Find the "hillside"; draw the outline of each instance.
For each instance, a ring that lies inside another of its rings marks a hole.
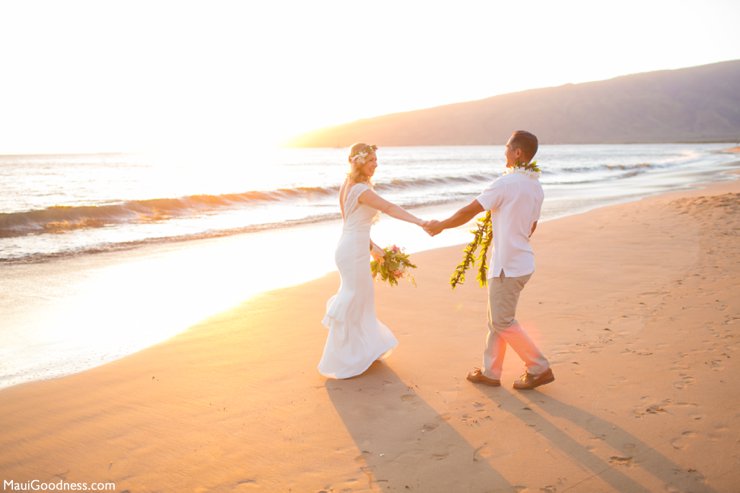
[[[431,145],[477,145],[500,144],[516,129],[527,129],[537,134],[543,143],[623,143],[739,141],[740,135],[740,60],[702,66],[629,75],[602,81],[531,90],[467,102],[361,120],[304,134],[293,140],[292,145],[342,147],[360,140],[386,146]]]

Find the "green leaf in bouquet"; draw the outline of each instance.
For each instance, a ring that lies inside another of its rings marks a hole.
[[[382,262],[375,260],[371,260],[371,271],[373,278],[377,279],[377,276],[380,275],[381,280],[387,282],[392,286],[397,286],[399,277],[408,277],[414,285],[416,285],[413,276],[408,275],[408,270],[417,267],[410,260],[409,255],[399,248],[394,246],[384,248],[384,254]],[[402,274],[397,275],[398,271]]]

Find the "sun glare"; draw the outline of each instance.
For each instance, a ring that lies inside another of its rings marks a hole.
[[[18,48],[0,50],[0,64],[9,75],[0,81],[0,133],[4,148],[0,152],[68,152],[135,151],[175,147],[230,148],[279,145],[301,132],[363,118],[482,98],[525,89],[608,78],[633,72],[684,67],[740,57],[733,21],[737,13],[731,2],[685,2],[680,9],[667,2],[606,4],[582,1],[561,3],[534,2],[525,23],[516,21],[522,14],[519,4],[475,1],[452,8],[422,1],[394,2],[379,0],[369,8],[360,2],[326,1],[319,6],[306,2],[220,2],[206,4],[132,1],[120,4],[79,0],[68,2],[7,2],[0,5],[0,46]]]

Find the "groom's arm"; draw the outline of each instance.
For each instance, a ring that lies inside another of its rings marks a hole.
[[[446,229],[453,228],[465,224],[478,214],[484,211],[483,207],[477,200],[473,200],[471,203],[455,212],[455,213],[446,219],[441,221],[434,221],[425,228],[430,234],[435,235]]]

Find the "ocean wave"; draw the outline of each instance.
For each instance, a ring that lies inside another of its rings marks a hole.
[[[294,220],[288,220],[277,223],[268,223],[252,225],[242,227],[216,230],[210,230],[197,233],[146,238],[138,240],[97,244],[79,248],[40,253],[39,252],[11,257],[0,257],[0,264],[14,264],[37,263],[61,258],[74,257],[90,254],[112,252],[132,249],[147,245],[175,243],[188,241],[222,237],[268,230],[309,224],[341,218],[341,213],[329,214],[312,216]]]
[[[0,237],[24,236],[29,234],[60,233],[79,229],[96,228],[125,223],[148,223],[164,221],[176,217],[195,216],[221,209],[240,207],[249,204],[265,203],[298,196],[307,197],[314,195],[328,195],[337,191],[323,188],[300,187],[293,189],[282,189],[266,192],[254,191],[237,194],[209,195],[195,195],[178,198],[162,198],[128,201],[111,204],[72,206],[54,206],[43,209],[8,213],[0,213]]]
[[[62,234],[76,231],[123,225],[133,225],[157,223],[180,218],[194,218],[230,210],[235,210],[257,206],[268,206],[275,202],[324,205],[332,203],[340,188],[338,184],[333,186],[296,187],[215,195],[203,194],[174,198],[157,198],[111,202],[87,205],[58,205],[45,208],[25,211],[0,213],[0,238],[45,234]],[[496,173],[482,173],[477,171],[467,175],[443,176],[426,175],[421,177],[405,176],[386,181],[378,180],[374,188],[380,193],[399,192],[395,199],[402,205],[413,207],[421,204],[404,202],[403,195],[412,195],[416,197],[436,197],[426,204],[441,203],[457,200],[456,191],[468,190],[467,185],[481,187],[497,177]],[[572,167],[559,170],[544,170],[545,182],[555,184],[570,184],[587,183],[593,175],[589,173],[582,173],[582,179],[570,178],[568,174],[593,171],[594,167],[582,168]],[[633,165],[603,164],[601,169],[619,172],[617,178],[623,178],[649,170],[655,166],[648,163],[638,163]],[[597,180],[616,178],[612,176]]]
[[[93,205],[69,206],[54,206],[42,209],[18,212],[0,213],[0,238],[23,236],[33,234],[58,234],[83,229],[99,228],[122,224],[139,224],[160,222],[175,218],[194,217],[227,209],[234,209],[280,201],[300,200],[320,203],[322,199],[336,196],[339,191],[339,185],[324,187],[304,187],[284,188],[268,191],[254,191],[217,195],[195,195],[177,198],[159,198]],[[398,179],[388,182],[380,182],[374,187],[381,192],[406,189],[419,189],[470,183],[483,182],[491,178],[484,175],[475,174],[466,176],[414,178]]]
[[[0,264],[14,264],[37,263],[63,258],[133,249],[148,245],[173,243],[214,238],[307,225],[328,221],[341,219],[341,214],[337,205],[337,212],[310,215],[305,217],[290,219],[278,222],[271,222],[219,229],[211,229],[198,232],[178,235],[151,237],[127,241],[102,243],[76,248],[61,249],[53,252],[37,252],[21,255],[0,257]],[[414,200],[402,200],[397,203],[403,207],[412,210],[416,208],[434,206],[457,202],[471,198],[470,194],[462,194],[449,193],[442,195],[436,195],[434,199]]]
[[[643,174],[647,170],[641,169],[634,169],[616,175],[596,177],[587,175],[570,177],[572,178],[564,177],[557,179],[551,179],[543,180],[543,185],[574,185],[599,184],[604,184],[630,178]]]
[[[454,176],[448,176],[416,178],[407,178],[395,179],[389,182],[377,182],[374,188],[379,191],[389,191],[401,189],[434,187],[466,184],[483,183],[490,181],[498,175],[490,174],[470,174],[472,175]]]
[[[589,173],[603,171],[646,171],[652,169],[663,167],[654,163],[642,163],[620,164],[613,164],[605,163],[595,166],[583,166],[567,167],[559,169],[558,172],[573,173]]]
[[[326,203],[339,193],[339,184],[330,186],[301,186],[261,191],[252,191],[214,195],[204,194],[173,198],[155,198],[138,200],[118,201],[87,205],[56,205],[45,208],[25,211],[0,213],[0,238],[6,238],[39,234],[62,234],[80,230],[101,228],[119,225],[156,223],[178,218],[193,218],[230,209],[234,210],[273,203],[280,201],[321,204]],[[449,191],[451,187],[463,188],[467,185],[484,185],[497,177],[496,173],[482,173],[478,171],[465,175],[443,176],[425,175],[419,177],[405,176],[386,181],[378,180],[374,187],[379,193],[400,192],[411,192],[416,195],[427,190],[433,190],[426,195],[439,197],[441,191]],[[544,169],[545,180],[561,178],[557,183],[584,183],[594,170],[621,171],[620,178],[650,170],[654,165],[647,163],[638,163],[630,165],[606,164],[596,167],[571,167],[560,170]],[[571,181],[562,174],[583,174],[582,178]]]

